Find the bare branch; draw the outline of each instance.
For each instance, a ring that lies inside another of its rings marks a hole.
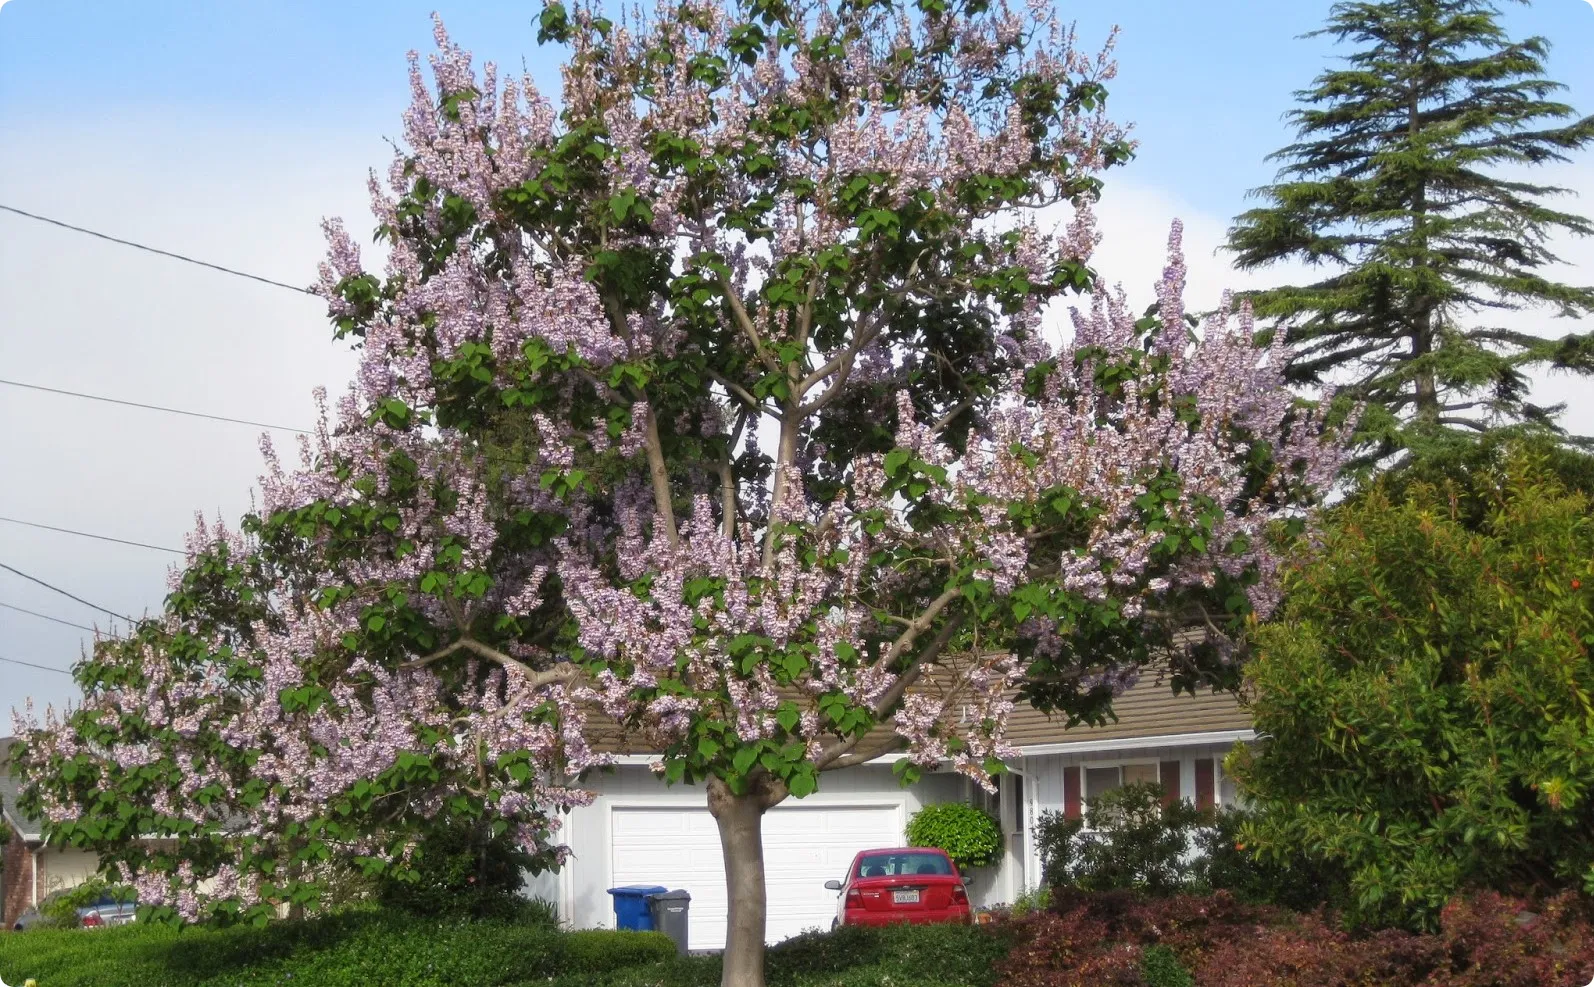
[[[752,343],[756,353],[770,371],[778,373],[781,369],[775,357],[768,349],[740,298],[734,290],[727,277],[720,275],[718,279],[723,293],[739,326]]]
[[[905,747],[905,742],[899,735],[893,734],[888,742],[869,751],[855,752],[838,757],[831,761],[825,766],[824,770],[838,770],[842,768],[866,764],[886,755],[900,751]]]
[[[740,385],[726,378],[714,371],[710,370],[709,375],[711,379],[725,388],[730,395],[738,399],[751,411],[761,414],[772,414],[753,395]],[[779,413],[772,413],[779,419]]]
[[[566,662],[548,670],[539,671],[500,650],[469,637],[463,637],[430,654],[403,664],[400,669],[409,670],[423,667],[461,650],[467,650],[509,668],[514,668],[526,677],[531,688],[539,688],[550,685],[571,683],[583,677],[585,673],[579,666]]]
[[[402,664],[400,668],[404,670],[409,670],[421,668],[447,657],[465,647],[464,639],[460,639],[440,649],[429,654]]]
[[[678,545],[678,534],[674,515],[668,469],[663,453],[657,422],[657,412],[649,403],[645,446],[658,520],[663,526],[668,543],[672,548]]]
[[[964,615],[958,614],[946,623],[910,666],[901,673],[872,709],[874,719],[878,720],[890,710],[922,676],[951,640],[963,623]],[[922,614],[914,620],[888,651],[872,666],[876,672],[886,670],[901,652],[912,645],[920,633],[931,625],[938,614],[953,600],[961,595],[960,589],[945,592],[930,604]],[[852,753],[862,739],[862,735],[839,741],[824,749],[814,762],[818,770],[831,770],[838,760]]]
[[[973,399],[965,399],[957,404],[939,419],[932,427],[932,432],[938,434],[948,427],[953,421],[966,411],[973,407]]]

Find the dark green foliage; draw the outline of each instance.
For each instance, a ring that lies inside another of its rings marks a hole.
[[[1290,367],[1294,380],[1350,383],[1349,394],[1369,403],[1362,436],[1371,459],[1409,448],[1426,455],[1499,423],[1553,430],[1558,410],[1530,403],[1528,370],[1546,365],[1586,373],[1594,369],[1594,332],[1552,339],[1547,323],[1536,335],[1504,325],[1497,313],[1527,308],[1575,318],[1594,312],[1594,289],[1552,282],[1545,270],[1557,261],[1546,241],[1556,234],[1588,235],[1594,227],[1581,216],[1552,209],[1545,201],[1565,190],[1523,181],[1523,167],[1564,161],[1594,141],[1594,117],[1578,119],[1573,108],[1553,98],[1564,87],[1543,77],[1549,42],[1538,37],[1515,41],[1504,35],[1491,0],[1344,0],[1333,7],[1324,33],[1353,48],[1343,65],[1320,74],[1291,117],[1299,139],[1272,156],[1285,164],[1275,183],[1257,191],[1264,204],[1237,218],[1229,243],[1244,270],[1292,260],[1325,267],[1321,281],[1256,293],[1252,303],[1300,348]]]
[[[1140,968],[1147,987],[1196,987],[1196,983],[1173,950],[1165,945],[1156,944],[1143,948],[1140,960]]]
[[[1594,892],[1594,660],[1594,521],[1588,496],[1567,491],[1545,466],[1517,455],[1503,469],[1478,471],[1447,485],[1410,484],[1397,502],[1379,487],[1337,511],[1316,557],[1292,576],[1282,618],[1261,631],[1249,674],[1256,728],[1267,744],[1231,755],[1229,765],[1262,815],[1241,828],[1242,841],[1268,859],[1305,856],[1342,871],[1349,883],[1348,915],[1356,924],[1434,927],[1442,904],[1464,888],[1484,887],[1530,894],[1572,887]]]
[[[1334,863],[1299,855],[1272,854],[1264,858],[1243,841],[1242,830],[1257,821],[1256,811],[1237,807],[1223,807],[1214,814],[1196,835],[1197,856],[1191,861],[1192,887],[1199,891],[1224,891],[1247,903],[1275,905],[1303,912],[1326,906],[1336,910],[1343,901],[1348,878]]]
[[[1189,889],[1194,875],[1186,859],[1203,815],[1185,800],[1165,800],[1162,787],[1149,784],[1124,785],[1090,802],[1084,820],[1067,820],[1054,813],[1044,814],[1036,832],[1044,868],[1044,879],[1051,887],[1065,887],[1088,891],[1133,890],[1155,895],[1168,895]]]
[[[114,885],[104,879],[96,877],[67,890],[49,895],[39,905],[40,914],[54,927],[76,928],[80,921],[77,909],[92,905],[106,898],[120,902],[133,901],[136,895],[132,888],[122,885]]]
[[[45,931],[0,937],[0,980],[14,984],[30,977],[49,987],[260,987],[293,984],[309,987],[506,987],[546,981],[565,974],[593,977],[617,968],[657,963],[675,955],[674,944],[659,934],[599,931],[569,933],[505,922],[470,922],[425,920],[396,913],[354,912],[303,922],[275,923],[267,927],[185,928],[145,924],[89,932]]]
[[[255,928],[190,928],[179,931],[167,926],[136,926],[85,933],[53,932],[0,937],[0,979],[13,984],[32,976],[44,987],[357,987],[587,987],[712,987],[720,982],[718,957],[676,958],[673,943],[657,934],[603,931],[563,933],[501,922],[436,922],[397,914],[368,912]],[[769,951],[770,987],[871,987],[886,983],[927,987],[991,987],[1010,943],[1006,930],[955,925],[876,929],[846,928],[836,934],[808,934]]]
[[[1206,813],[1181,800],[1165,806],[1160,786],[1130,785],[1105,795],[1089,807],[1088,820],[1069,820],[1056,813],[1044,813],[1035,831],[1044,870],[1043,880],[1048,888],[1078,892],[1130,891],[1155,896],[1225,892],[1248,904],[1278,905],[1302,912],[1335,902],[1342,894],[1347,880],[1334,864],[1302,856],[1277,853],[1261,858],[1243,843],[1242,830],[1257,819],[1253,812],[1230,806]]]
[[[373,881],[374,896],[382,904],[425,916],[442,917],[506,918],[515,915],[526,903],[521,894],[525,871],[537,865],[537,859],[521,851],[507,838],[492,839],[489,834],[468,826],[442,827],[421,841],[408,869],[388,871]]]
[[[910,846],[939,848],[946,852],[961,871],[967,868],[989,866],[999,860],[1005,843],[999,823],[990,813],[965,803],[942,803],[926,806],[916,812],[908,822],[906,834]]]
[[[833,933],[809,933],[769,949],[766,970],[768,987],[877,987],[888,984],[916,987],[993,987],[997,982],[997,966],[1011,946],[1010,930],[982,926],[939,925],[880,928],[845,927]],[[557,979],[548,987],[718,987],[722,970],[718,956],[683,958],[664,964],[618,969],[602,977],[588,978],[571,975]]]

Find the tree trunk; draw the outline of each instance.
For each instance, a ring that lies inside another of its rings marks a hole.
[[[717,823],[721,839],[726,878],[728,911],[726,944],[723,955],[722,987],[765,987],[764,971],[767,900],[762,843],[762,815],[785,795],[769,785],[754,785],[748,793],[734,795],[723,781],[713,778],[708,785],[708,806]]]

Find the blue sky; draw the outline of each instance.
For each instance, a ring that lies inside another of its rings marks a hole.
[[[323,2],[137,2],[133,0],[9,0],[0,7],[0,202],[294,283],[309,283],[321,253],[318,220],[340,214],[366,230],[364,174],[384,166],[406,95],[404,53],[431,45],[429,13],[438,8],[459,42],[506,67],[525,65],[556,93],[555,53],[534,45],[536,3],[327,0]],[[332,341],[316,302],[0,214],[0,377],[284,424],[309,424],[313,385],[343,386],[351,361]],[[1212,254],[1228,221],[1274,170],[1263,158],[1290,139],[1281,118],[1331,54],[1327,39],[1299,40],[1326,15],[1327,0],[1129,1],[1069,7],[1083,40],[1092,44],[1118,23],[1120,75],[1110,89],[1113,115],[1134,122],[1142,147],[1136,162],[1111,176],[1101,214],[1107,238],[1097,265],[1134,291],[1149,284],[1170,219],[1185,218],[1198,294],[1248,284]],[[253,430],[70,401],[0,387],[0,514],[177,547],[196,510],[233,518],[246,509],[260,462]],[[159,607],[169,555],[0,524],[0,560],[122,613]],[[1587,0],[1541,0],[1530,6],[1507,4],[1506,26],[1514,35],[1541,34],[1555,42],[1550,74],[1571,87],[1568,99],[1586,113],[1594,110],[1594,9]],[[0,608],[0,656],[65,668],[78,653],[82,632]],[[57,703],[72,691],[65,676],[0,664],[0,735],[8,731],[3,712],[29,695]],[[0,571],[0,602],[88,624],[96,613]],[[1594,193],[1594,163],[1586,159],[1549,177]],[[1581,269],[1561,276],[1586,282],[1594,260],[1585,243],[1568,248]],[[1581,399],[1579,386],[1551,381],[1554,396]],[[1594,401],[1574,406],[1587,419]]]
[[[439,9],[457,40],[504,67],[525,64],[553,90],[558,63],[534,42],[535,2],[414,3],[407,0],[335,0],[331,2],[142,2],[119,0],[11,0],[0,17],[0,127],[24,126],[44,120],[85,125],[124,113],[202,119],[289,134],[333,130],[363,137],[391,133],[404,96],[403,52],[430,47],[429,13]],[[1290,92],[1306,83],[1330,54],[1329,40],[1298,37],[1320,24],[1329,4],[1321,0],[1181,2],[1177,0],[1131,0],[1121,3],[1078,4],[1064,10],[1088,43],[1119,24],[1121,76],[1111,90],[1114,114],[1134,122],[1144,144],[1136,175],[1181,190],[1194,206],[1229,210],[1240,191],[1270,176],[1262,156],[1282,143],[1281,115],[1291,107]],[[1541,34],[1556,43],[1552,74],[1569,85],[1578,106],[1594,103],[1594,8],[1585,0],[1541,0],[1528,6],[1507,3],[1506,25],[1515,35]]]

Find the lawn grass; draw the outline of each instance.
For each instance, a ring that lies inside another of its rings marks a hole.
[[[92,931],[40,931],[0,935],[0,980],[15,986],[32,977],[42,987],[515,987],[718,987],[719,957],[676,958],[673,943],[658,934],[603,931],[562,932],[543,927],[505,922],[445,922],[379,912],[355,912],[306,922],[280,923],[265,928],[185,929],[141,925]],[[994,987],[996,962],[1009,951],[1006,937],[982,927],[933,926],[812,933],[770,950],[767,967],[770,987]]]

